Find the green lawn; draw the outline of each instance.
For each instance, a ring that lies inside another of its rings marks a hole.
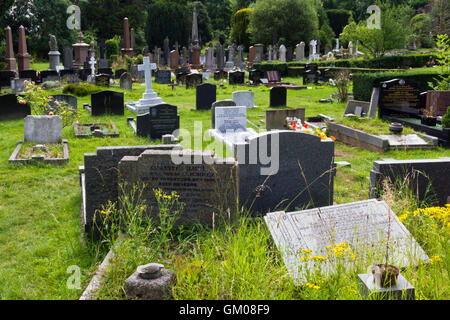
[[[124,116],[92,117],[82,110],[82,104],[90,101],[90,97],[78,98],[78,108],[82,115],[80,122],[101,121],[113,120],[120,132],[120,138],[101,138],[75,139],[73,127],[68,127],[63,130],[63,138],[69,140],[70,162],[62,166],[35,165],[31,166],[9,165],[8,160],[18,141],[23,139],[23,120],[7,121],[0,122],[0,222],[0,299],[75,299],[79,297],[106,253],[104,249],[99,250],[97,245],[84,241],[81,235],[80,216],[81,192],[79,182],[78,167],[83,165],[83,154],[95,152],[98,146],[142,145],[151,143],[147,139],[136,137],[131,128],[126,125],[126,117],[133,116],[127,109]],[[335,201],[340,204],[368,198],[369,174],[374,161],[384,158],[406,159],[450,157],[450,150],[439,148],[435,150],[392,151],[382,154],[358,149],[336,142],[336,160],[345,160],[352,163],[351,169],[339,169],[335,183]],[[193,131],[195,121],[202,121],[204,131],[211,126],[210,111],[195,111],[195,90],[177,86],[174,91],[167,85],[154,84],[154,89],[165,102],[178,106],[182,128]],[[288,90],[288,108],[305,107],[307,117],[321,113],[338,118],[343,114],[345,107],[343,103],[322,104],[317,101],[335,93],[335,89],[328,86],[315,86],[307,90]],[[264,128],[265,111],[268,107],[269,99],[269,89],[263,86],[256,87],[234,86],[227,86],[223,89],[217,87],[217,100],[231,99],[233,90],[251,90],[255,92],[255,104],[259,108],[248,110],[248,119],[253,123]],[[74,265],[81,267],[82,289],[71,290],[67,288],[66,282],[71,274],[67,274],[67,267]],[[134,92],[125,92],[125,101],[132,101],[140,98],[144,90],[143,84],[134,84]],[[47,64],[39,63],[31,66],[39,70],[47,69]],[[302,84],[297,79],[287,78],[282,81]],[[59,89],[47,92],[54,95],[63,91]],[[186,146],[187,141],[183,141],[182,145]],[[202,145],[205,149],[208,143]]]

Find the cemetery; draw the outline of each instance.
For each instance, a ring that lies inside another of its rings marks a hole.
[[[215,1],[137,2],[131,5],[108,4],[109,19],[102,20],[92,2],[79,2],[72,17],[63,0],[55,1],[55,11],[61,11],[60,26],[36,20],[43,7],[23,7],[27,2],[10,0],[0,7],[2,32],[0,47],[0,299],[19,300],[449,300],[448,272],[450,217],[450,68],[449,7],[441,0],[401,3],[410,9],[402,11],[390,0],[380,6],[382,25],[376,33],[369,25],[378,11],[363,11],[346,3],[296,0],[222,1],[228,5],[219,8]],[[36,10],[27,23],[17,18],[22,10]],[[299,20],[287,25],[287,10]],[[43,23],[39,33],[28,23]],[[381,50],[376,41],[386,41]]]

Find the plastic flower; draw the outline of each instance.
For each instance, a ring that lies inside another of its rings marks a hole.
[[[336,141],[336,138],[334,136],[330,136],[330,138],[334,141]]]

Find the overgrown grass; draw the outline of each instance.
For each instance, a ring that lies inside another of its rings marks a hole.
[[[79,184],[78,167],[84,165],[84,154],[95,152],[98,146],[146,145],[159,142],[137,137],[126,123],[126,117],[134,115],[126,110],[124,116],[91,117],[82,107],[82,103],[90,103],[90,97],[78,97],[78,109],[81,114],[80,123],[108,122],[113,120],[120,133],[120,138],[98,138],[76,139],[72,125],[63,129],[63,139],[69,139],[70,163],[55,167],[48,165],[11,165],[6,162],[19,141],[23,139],[23,120],[4,121],[0,123],[0,299],[77,299],[106,254],[106,248],[82,240],[80,222],[81,189]],[[122,281],[134,271],[138,264],[156,260],[179,272],[179,279],[173,293],[175,297],[234,298],[328,298],[307,287],[311,294],[302,293],[290,283],[282,262],[270,240],[270,236],[261,219],[252,220],[242,217],[234,225],[218,227],[213,231],[204,227],[190,226],[178,231],[173,237],[177,247],[167,255],[148,250],[149,245],[125,238],[118,250],[116,276],[110,277],[117,282],[108,286],[103,296],[110,298],[123,297]],[[335,185],[335,202],[341,203],[367,199],[369,173],[375,160],[382,158],[408,159],[449,157],[449,149],[398,151],[391,151],[381,154],[355,148],[337,142],[336,147],[336,160],[345,160],[351,162],[352,168],[338,169]],[[164,102],[178,106],[181,121],[180,126],[192,133],[195,121],[201,121],[204,131],[211,126],[210,111],[195,111],[195,90],[176,86],[174,91],[168,86],[154,83],[154,89]],[[308,90],[288,90],[288,108],[305,107],[307,117],[323,113],[337,118],[343,114],[345,107],[344,103],[320,104],[319,100],[330,96],[337,91],[329,86],[313,87]],[[406,273],[406,277],[419,289],[421,298],[448,298],[447,278],[442,275],[445,265],[432,275],[421,269],[416,274]],[[269,89],[262,86],[258,87],[232,86],[226,85],[225,89],[217,88],[217,100],[230,99],[233,91],[242,90],[251,90],[255,92],[255,103],[259,108],[248,110],[248,120],[264,129],[265,112],[269,103]],[[75,264],[81,268],[81,288],[76,290],[68,289],[66,283],[70,275],[66,269]],[[193,266],[213,256],[214,250],[218,256],[200,271],[208,281],[189,277],[187,265]],[[423,239],[417,235],[427,253],[446,257],[446,246],[435,246],[434,242],[428,243],[424,229]],[[124,92],[126,102],[140,99],[145,88],[143,84],[135,83],[132,92],[125,92],[116,85],[111,90]],[[439,290],[430,288],[431,284],[422,284],[420,272],[434,279],[434,284]],[[358,298],[349,290],[355,287],[353,282],[349,283],[348,293],[342,294],[342,288],[338,298]],[[223,285],[213,278],[225,271],[227,276],[222,276]],[[301,84],[301,80],[286,77],[283,81]],[[49,95],[62,93],[62,88],[47,91]],[[240,290],[236,284],[250,291],[251,295]],[[207,149],[211,142],[204,142],[202,148]],[[209,291],[209,281],[216,286]],[[188,141],[181,141],[184,147],[188,147]],[[442,236],[442,230],[437,230],[437,237]]]

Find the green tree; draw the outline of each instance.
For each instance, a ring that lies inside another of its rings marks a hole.
[[[246,8],[248,8],[251,4],[255,2],[257,0],[230,0],[230,3],[231,11],[234,13],[241,9]]]
[[[204,0],[204,3],[207,9],[208,14],[211,20],[211,24],[212,30],[219,30],[227,32],[230,28],[230,22],[232,18],[232,14],[231,5],[229,0]]]
[[[318,35],[319,23],[317,13],[312,3],[307,0],[260,0],[251,5],[254,9],[250,19],[249,28],[251,36],[251,40],[255,43],[271,44],[273,39],[273,32],[277,31],[278,37],[286,40],[285,46],[294,46],[301,41],[307,43],[313,38],[317,39]]]
[[[250,35],[248,31],[248,27],[250,20],[251,13],[255,9],[249,8],[245,8],[237,11],[234,15],[234,19],[232,29],[232,40],[238,44],[242,44],[247,49],[250,45]]]
[[[430,15],[432,22],[432,26],[434,34],[450,34],[450,4],[448,0],[435,0],[434,6],[430,13]]]
[[[430,34],[432,29],[430,16],[424,13],[415,16],[410,20],[410,24],[412,31],[412,41],[415,41],[420,46],[429,48],[433,46],[433,40]]]

